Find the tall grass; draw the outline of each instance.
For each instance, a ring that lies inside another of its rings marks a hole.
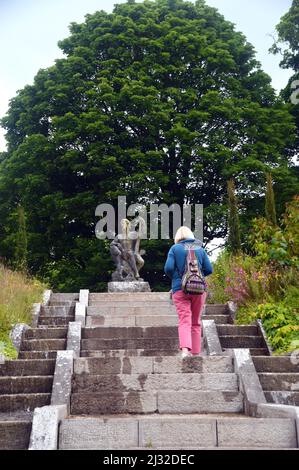
[[[0,345],[1,349],[0,353],[8,357],[15,357],[16,353],[9,339],[9,332],[16,323],[31,323],[31,312],[33,303],[41,301],[43,292],[46,286],[40,282],[20,272],[13,272],[0,264]]]

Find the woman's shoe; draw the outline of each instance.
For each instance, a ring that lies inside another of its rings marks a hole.
[[[191,353],[189,352],[182,352],[181,355],[182,358],[191,357]]]

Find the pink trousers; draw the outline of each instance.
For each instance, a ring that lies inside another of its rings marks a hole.
[[[200,318],[205,302],[207,293],[200,295],[186,294],[181,290],[180,290],[176,292],[172,296],[178,315],[179,322],[178,331],[180,348],[188,348],[194,354],[199,354],[201,350],[201,323]]]

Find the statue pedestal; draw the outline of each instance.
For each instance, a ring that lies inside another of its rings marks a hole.
[[[142,281],[113,281],[108,283],[108,292],[151,292],[150,287],[148,282]]]

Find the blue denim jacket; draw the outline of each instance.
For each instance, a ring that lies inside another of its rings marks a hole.
[[[181,283],[185,268],[187,253],[186,244],[193,244],[194,242],[201,243],[197,240],[191,239],[186,239],[174,245],[170,248],[164,268],[164,271],[168,277],[170,277],[172,281],[172,285],[171,285],[173,293],[177,291],[182,289],[182,283]],[[195,249],[195,253],[202,273],[205,276],[212,274],[213,270],[211,263],[206,252],[202,247],[198,245],[198,248]]]

